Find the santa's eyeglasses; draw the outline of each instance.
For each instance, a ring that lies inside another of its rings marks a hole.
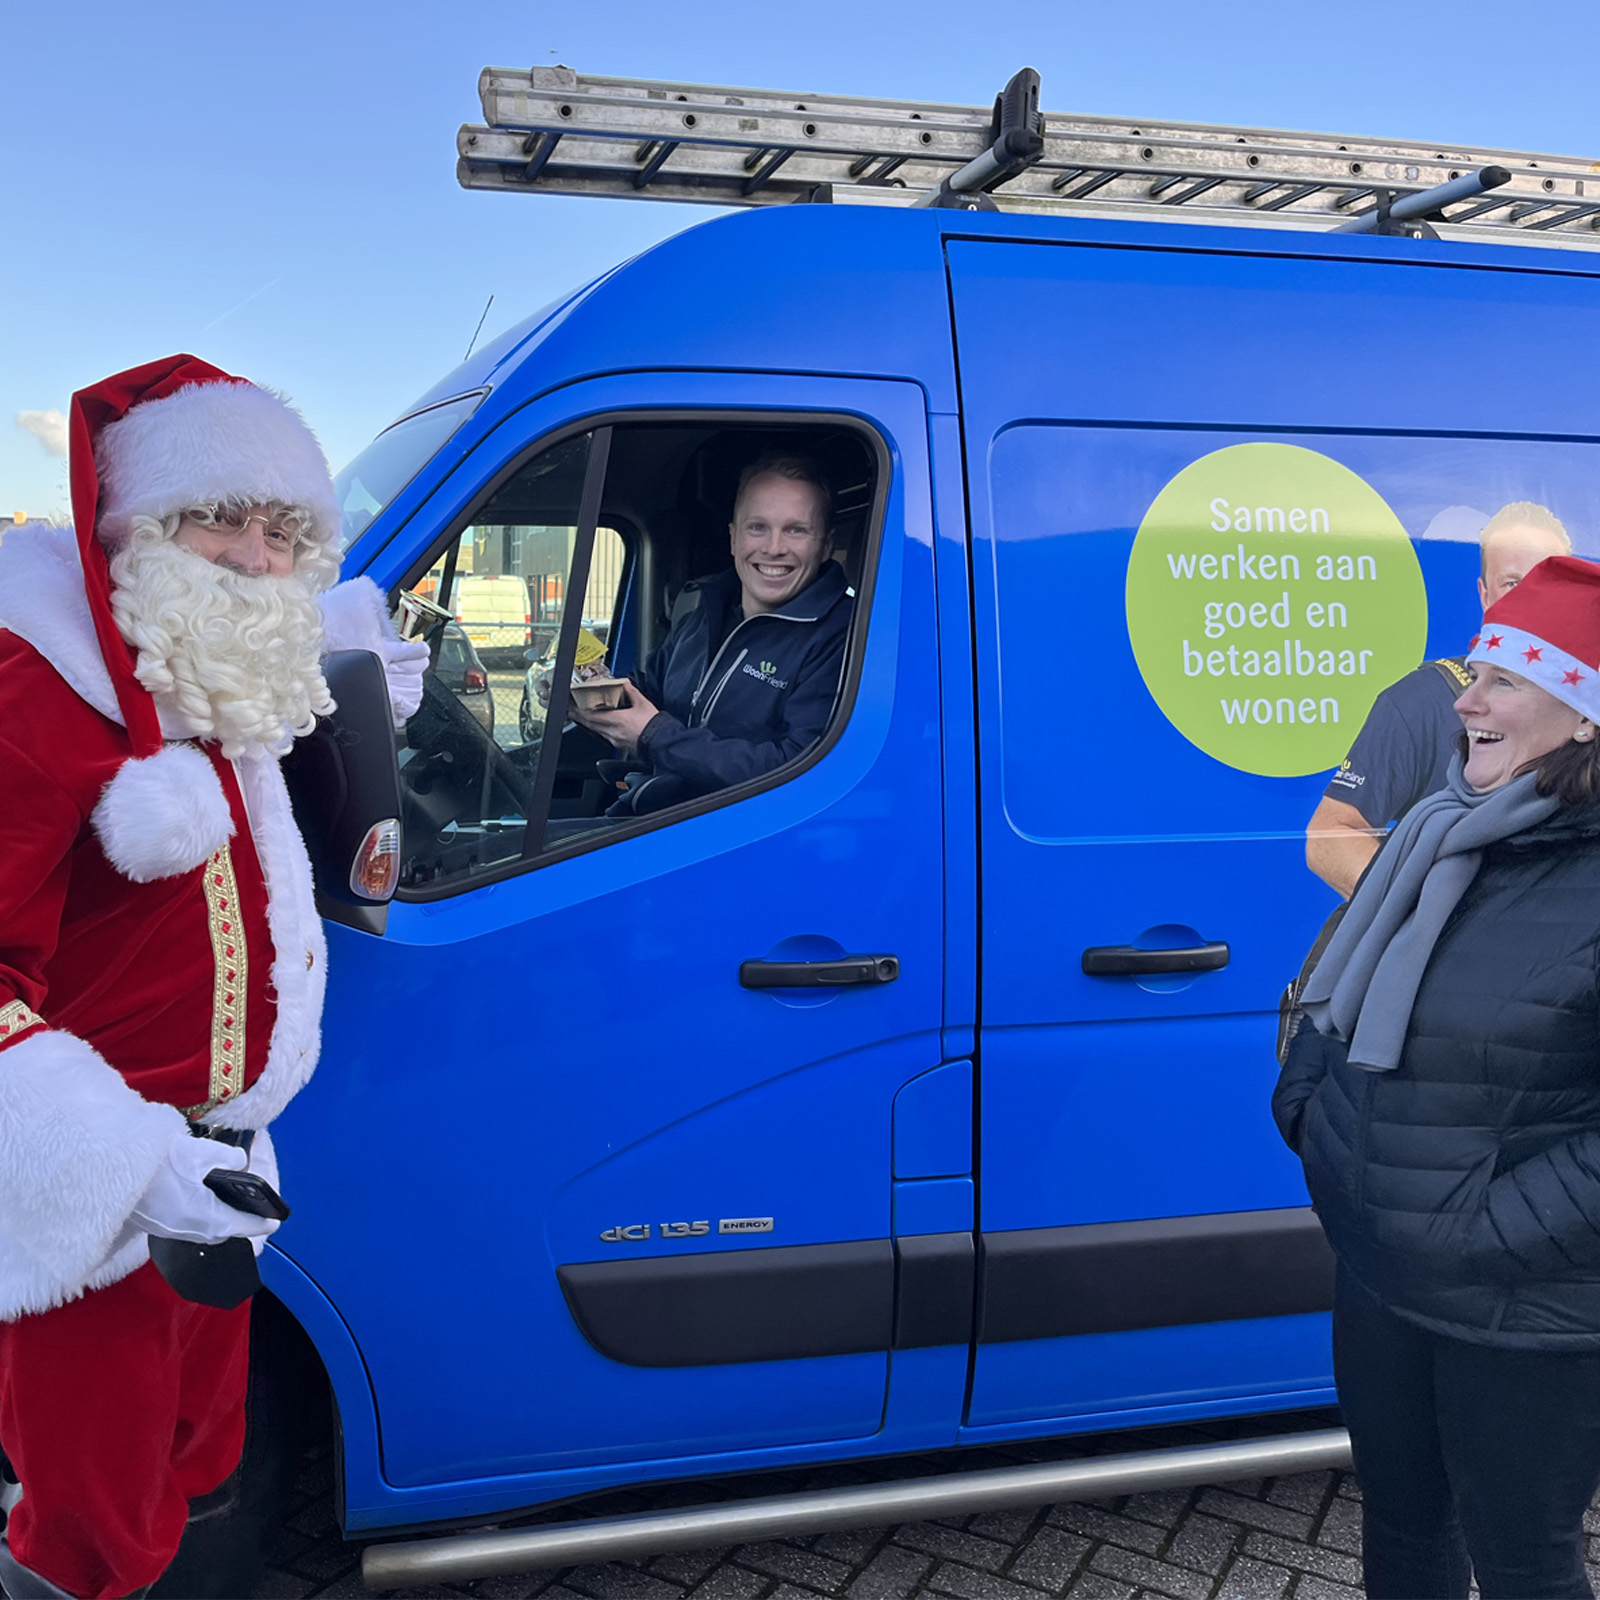
[[[273,511],[217,503],[187,508],[182,514],[184,519],[223,538],[241,537],[252,522],[262,523],[264,541],[269,549],[290,555],[308,536],[307,521],[301,513],[292,508],[283,508]]]

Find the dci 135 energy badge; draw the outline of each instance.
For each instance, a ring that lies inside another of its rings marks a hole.
[[[658,1235],[663,1241],[707,1236],[713,1229],[709,1218],[695,1221],[665,1222],[654,1224],[646,1222],[616,1226],[603,1230],[598,1237],[605,1243],[644,1242]],[[717,1219],[716,1232],[720,1235],[770,1233],[774,1232],[774,1219],[770,1217],[738,1217]]]

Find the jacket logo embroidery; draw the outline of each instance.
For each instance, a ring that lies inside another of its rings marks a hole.
[[[788,680],[775,678],[776,664],[769,661],[762,661],[759,666],[750,662],[744,663],[742,671],[770,687],[781,690],[788,688]]]

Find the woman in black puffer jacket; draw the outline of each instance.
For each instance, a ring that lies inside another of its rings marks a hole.
[[[1340,1263],[1334,1317],[1335,1372],[1363,1493],[1365,1578],[1371,1600],[1465,1597],[1474,1571],[1484,1600],[1592,1596],[1583,1561],[1582,1516],[1600,1481],[1600,749],[1600,567],[1568,557],[1547,559],[1490,610],[1470,656],[1477,680],[1456,702],[1467,741],[1447,787],[1403,818],[1370,870],[1304,992],[1308,1017],[1294,1040],[1273,1105],[1283,1135],[1304,1161],[1310,1194]]]

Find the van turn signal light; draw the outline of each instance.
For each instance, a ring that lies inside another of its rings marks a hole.
[[[400,862],[400,825],[397,817],[376,822],[369,829],[356,853],[349,877],[349,887],[354,894],[369,901],[382,902],[391,899],[397,886]]]

